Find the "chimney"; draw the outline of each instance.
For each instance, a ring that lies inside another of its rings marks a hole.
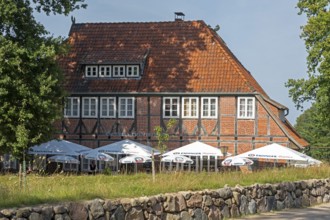
[[[185,14],[182,12],[175,12],[175,21],[183,21],[184,19]]]

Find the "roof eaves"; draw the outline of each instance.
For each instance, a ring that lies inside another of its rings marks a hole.
[[[268,107],[265,103],[265,101],[262,96],[258,95],[256,95],[256,97],[261,105],[264,107],[267,112],[272,118],[275,122],[280,128],[287,136],[298,148],[302,149],[307,146],[302,146],[295,138],[290,135],[288,131],[284,128],[281,122],[278,117],[277,118],[274,114]],[[296,133],[293,128],[292,130]],[[299,134],[298,137],[300,137]]]

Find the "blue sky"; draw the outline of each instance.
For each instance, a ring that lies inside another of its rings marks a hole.
[[[296,6],[297,0],[168,0],[164,1],[156,0],[85,0],[88,5],[87,9],[77,11],[67,17],[38,15],[35,17],[55,36],[67,36],[71,25],[71,15],[75,17],[76,23],[93,22],[141,22],[174,21],[174,12],[179,11],[185,13],[185,20],[203,20],[213,27],[217,24],[221,25],[218,33],[223,39],[234,54],[251,73],[272,99],[288,107],[291,111],[287,117],[292,124],[301,113],[295,107],[284,84],[290,78],[306,78],[306,52],[303,40],[299,38],[301,31],[300,27],[306,23],[305,16],[299,15]]]

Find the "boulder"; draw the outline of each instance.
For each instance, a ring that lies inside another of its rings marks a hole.
[[[204,195],[203,198],[203,208],[204,206],[208,206],[208,207],[214,204],[213,203],[211,196],[207,195]]]
[[[198,193],[197,193],[193,195],[192,195],[188,201],[187,199],[187,207],[192,208],[200,208],[202,207],[203,199],[202,195]]]
[[[87,220],[88,218],[88,213],[87,208],[83,205],[85,204],[79,203],[71,203],[68,208],[68,211],[69,215],[72,220]]]
[[[90,213],[93,217],[93,219],[97,219],[104,216],[105,213],[103,207],[104,202],[97,199],[93,200],[90,204]]]
[[[110,219],[110,220],[114,220],[125,219],[126,212],[125,211],[125,210],[122,205],[120,205],[111,216]]]
[[[232,218],[236,218],[240,216],[240,214],[238,206],[235,204],[234,203],[231,207],[230,211],[231,215]]]
[[[134,207],[130,209],[126,214],[125,220],[131,220],[140,219],[144,219],[144,216],[143,211],[141,207]]]
[[[67,210],[64,206],[60,205],[56,206],[54,206],[54,213],[57,214],[62,214],[67,212]]]
[[[54,215],[53,208],[51,207],[43,207],[41,211],[42,218],[45,220],[50,220],[52,219]]]
[[[221,214],[220,209],[215,206],[211,206],[208,214],[208,219],[212,220],[215,219],[221,219]]]
[[[249,214],[255,214],[257,211],[257,205],[255,200],[253,199],[249,202],[248,207]]]
[[[197,208],[196,210],[195,208],[194,214],[194,218],[200,220],[208,220],[208,218],[206,214],[205,214],[201,208]]]
[[[31,209],[29,208],[21,208],[17,210],[16,213],[16,217],[19,218],[28,218],[31,212]]]
[[[36,212],[32,212],[29,217],[28,219],[31,220],[43,220],[42,215],[41,214]]]
[[[240,205],[239,209],[240,213],[242,213],[244,215],[248,214],[248,200],[246,196],[245,195],[241,195],[240,200]]]
[[[230,188],[228,187],[224,188],[218,190],[219,196],[225,200],[231,197],[232,197],[232,192]]]

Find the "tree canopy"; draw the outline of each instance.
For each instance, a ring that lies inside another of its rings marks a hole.
[[[307,59],[308,75],[308,79],[289,79],[286,85],[290,89],[289,93],[298,108],[302,108],[303,103],[310,101],[314,102],[315,109],[322,119],[323,125],[330,128],[330,48],[330,0],[299,0],[297,6],[300,9],[299,14],[304,14],[307,16],[308,20],[307,24],[302,27],[302,31],[301,38],[304,39],[308,55]]]
[[[48,139],[53,131],[53,122],[62,115],[62,102],[64,94],[62,87],[62,75],[60,70],[57,65],[56,59],[65,51],[64,48],[63,39],[50,37],[44,26],[36,21],[33,15],[34,11],[41,12],[68,15],[71,11],[87,6],[83,4],[84,0],[2,0],[0,3],[0,117],[0,152],[10,152],[17,158],[22,159],[23,153],[28,147]]]
[[[309,142],[311,146],[316,147],[330,147],[330,128],[323,126],[323,121],[322,117],[318,114],[318,110],[316,105],[312,105],[312,107],[311,107],[298,117],[296,121],[295,127],[298,133]]]

